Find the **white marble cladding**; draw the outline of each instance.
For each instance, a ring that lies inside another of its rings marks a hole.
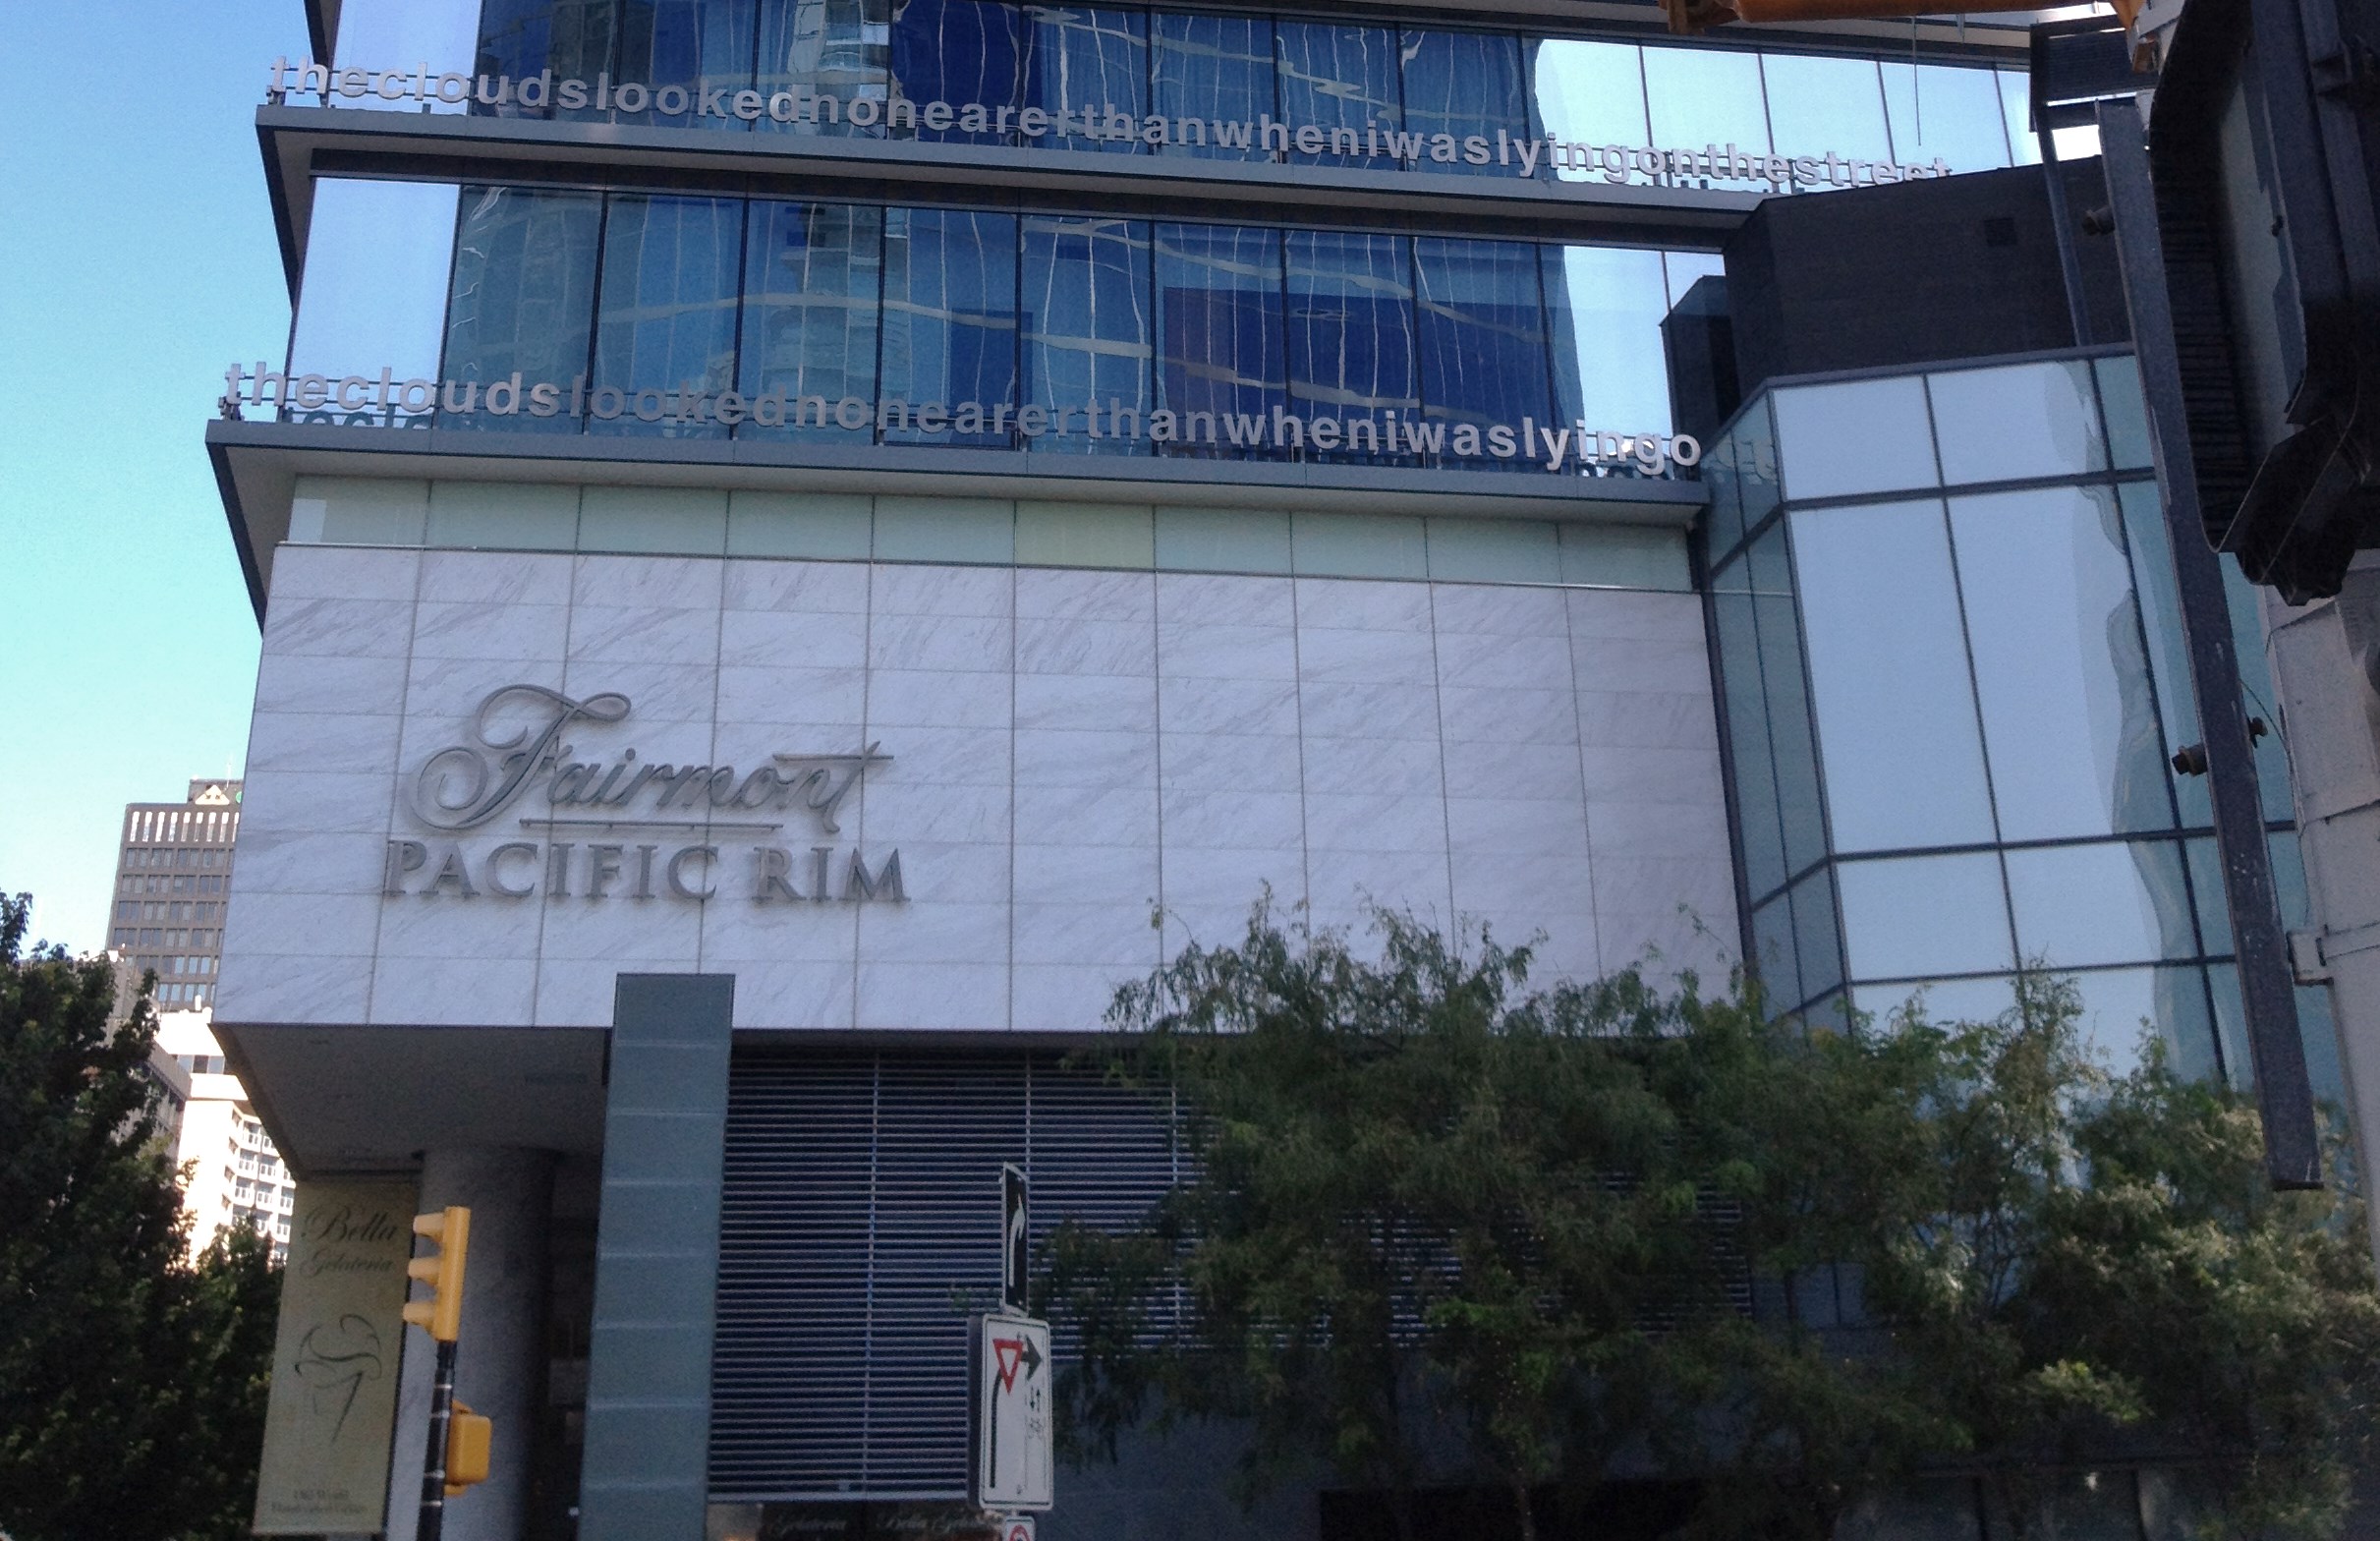
[[[1510,942],[1543,930],[1541,975],[1590,976],[1658,954],[1660,970],[1725,968],[1736,927],[1700,602],[1692,595],[1431,583],[696,558],[289,546],[275,560],[217,1013],[226,1022],[605,1025],[618,971],[733,971],[738,1024],[758,1028],[1075,1030],[1097,1027],[1112,991],[1187,939],[1231,940],[1263,884],[1325,925],[1355,925],[1364,896],[1433,919],[1481,918]],[[844,753],[876,740],[894,760],[869,774],[841,821],[872,861],[897,847],[910,902],[756,907],[730,868],[715,900],[381,896],[386,841],[425,834],[403,810],[399,787],[491,689],[518,681],[633,698],[634,715],[614,733],[646,758],[751,766],[778,749]]]

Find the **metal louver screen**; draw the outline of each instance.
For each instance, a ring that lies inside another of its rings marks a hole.
[[[1043,1054],[903,1055],[740,1055],[731,1065],[713,1374],[710,1487],[718,1501],[963,1497],[966,1485],[966,1310],[996,1304],[999,1281],[999,1166],[1014,1161],[1030,1173],[1036,1239],[1070,1218],[1119,1228],[1137,1220],[1174,1181],[1176,1155],[1165,1119],[1138,1096]]]

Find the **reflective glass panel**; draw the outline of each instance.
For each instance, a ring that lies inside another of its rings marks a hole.
[[[1418,290],[1417,330],[1425,423],[1448,428],[1448,457],[1484,461],[1490,454],[1482,433],[1492,424],[1518,428],[1524,417],[1546,422],[1550,403],[1547,343],[1539,282],[1539,248],[1530,244],[1420,237],[1413,244]]]
[[[1931,426],[1921,379],[1904,376],[1782,389],[1773,393],[1777,431],[1784,463],[1785,495],[1797,500],[1935,485],[1938,480]]]
[[[1896,160],[1901,164],[1931,166],[1939,160],[1955,172],[1990,169],[2011,165],[2009,139],[1995,71],[1967,67],[1886,63],[1881,65]]]
[[[1772,1011],[1790,1010],[1806,999],[1799,971],[1798,951],[1793,933],[1790,898],[1783,895],[1754,910],[1752,927],[1755,955],[1754,964],[1765,994],[1767,1007]]]
[[[1780,818],[1788,872],[1798,873],[1827,853],[1827,839],[1819,789],[1810,702],[1785,529],[1775,525],[1749,547],[1752,593],[1770,719],[1769,728],[1777,776]],[[1812,986],[1813,995],[1833,986],[1833,979]]]
[[[1748,532],[1782,500],[1782,485],[1771,398],[1766,393],[1740,417],[1731,432],[1736,445],[1734,460],[1741,492],[1744,524]]]
[[[620,8],[613,80],[645,84],[652,92],[653,105],[642,111],[618,111],[612,116],[616,122],[723,131],[747,131],[750,123],[733,115],[731,104],[722,96],[716,103],[726,114],[702,112],[704,87],[748,88],[755,75],[757,0],[634,0]]]
[[[1852,851],[1991,841],[1995,837],[1941,504],[1925,502],[1792,512],[1790,526],[1835,849]]]
[[[742,200],[612,195],[607,209],[592,392],[616,389],[626,397],[626,409],[608,420],[593,397],[592,430],[649,436],[722,437],[728,430],[714,420],[705,420],[683,404],[683,391],[710,394],[733,387],[744,205]],[[680,405],[657,422],[648,421],[642,394],[681,392]]]
[[[2005,971],[2013,965],[1998,857],[1988,853],[1842,862],[1837,868],[1849,968],[1854,980],[1926,977],[1941,974]]]
[[[1057,429],[1031,442],[1031,448],[1066,452],[1129,454],[1146,453],[1142,433],[1151,405],[1153,336],[1150,226],[1137,220],[1027,217],[1023,222],[1022,287],[1026,400],[1048,407]],[[1130,437],[1117,433],[1128,425]]]
[[[343,63],[419,66],[427,72],[426,107],[432,113],[461,113],[468,103],[436,99],[436,78],[443,74],[472,75],[482,8],[478,0],[347,0],[337,11],[337,36],[331,57]],[[414,112],[425,108],[410,96],[392,102],[374,91],[360,98],[338,97],[342,105]]]
[[[2093,360],[2093,368],[2096,374],[2112,464],[2120,470],[2153,466],[2153,448],[2137,364],[2130,356]]]
[[[884,100],[889,64],[890,0],[762,0],[758,35],[756,88],[766,98],[785,91],[797,98],[789,123],[765,112],[756,126],[764,131],[835,136],[883,134],[881,121],[862,130],[849,122],[849,103],[865,97],[879,104]],[[831,114],[818,98],[833,97]]]
[[[1652,145],[1665,150],[1734,146],[1745,152],[1767,153],[1771,145],[1759,57],[1751,52],[1671,46],[1648,46],[1642,50]]]
[[[755,200],[749,218],[740,362],[741,389],[749,398],[779,391],[789,400],[785,426],[771,429],[747,422],[737,435],[867,442],[873,439],[883,213],[864,205],[784,203]],[[841,402],[855,399],[865,410],[856,424]]]
[[[1668,309],[1661,253],[1614,248],[1545,247],[1545,293],[1552,312],[1558,403],[1564,421],[1584,421],[1590,430],[1624,432],[1666,431],[1670,428],[1667,364],[1658,324]]]
[[[508,75],[515,83],[550,71],[553,77],[592,81],[611,68],[615,41],[614,0],[484,0],[480,15],[476,71],[491,78]],[[476,83],[472,114],[588,120],[606,119],[611,115],[591,103],[575,110],[552,104],[525,105],[510,91],[501,102],[480,101]]]
[[[1288,381],[1295,407],[1367,426],[1374,443],[1391,412],[1403,424],[1417,415],[1419,407],[1409,247],[1405,238],[1352,233],[1292,231],[1285,238]],[[1360,454],[1358,435],[1348,432],[1347,453]]]
[[[2055,969],[2196,956],[2197,938],[2177,841],[2129,841],[2009,851],[2007,858],[2019,945],[2026,962]]]
[[[1161,570],[1283,574],[1291,571],[1290,518],[1286,513],[1244,509],[1159,507],[1154,512],[1154,564]]]
[[[1155,405],[1174,415],[1171,444],[1159,444],[1160,453],[1221,454],[1228,448],[1218,420],[1242,415],[1263,419],[1286,403],[1286,368],[1281,302],[1281,237],[1275,230],[1222,226],[1161,224],[1155,227],[1155,269],[1158,353]]]
[[[1736,440],[1732,434],[1723,435],[1706,448],[1699,475],[1710,491],[1711,500],[1705,517],[1709,553],[1713,559],[1723,558],[1739,543],[1744,533],[1739,481],[1735,473]]]
[[[2011,840],[2078,836],[2173,828],[2164,743],[2118,514],[2105,489],[2068,486],[1951,500],[1953,534],[2002,836]]]
[[[1804,999],[1832,992],[1843,979],[1833,885],[1828,872],[1821,870],[1802,880],[1792,890],[1791,900]]]
[[[1393,132],[1404,129],[1399,75],[1398,34],[1389,29],[1284,21],[1276,25],[1276,61],[1281,121],[1293,126],[1314,124],[1327,136],[1332,128],[1351,130],[1359,138],[1371,126]],[[1291,159],[1325,165],[1363,165],[1366,156],[1345,154],[1342,150],[1313,155],[1292,151]],[[1408,143],[1408,160],[1424,152]]]
[[[447,317],[443,379],[486,386],[519,374],[524,382],[568,382],[588,371],[602,200],[595,194],[466,186],[463,190]],[[483,412],[444,416],[442,427],[574,431],[578,424],[568,417],[492,416]]]
[[[1872,60],[1771,53],[1760,59],[1776,154],[1786,157],[1810,157],[1822,162],[1820,177],[1801,186],[1834,186],[1824,163],[1830,153],[1843,159],[1890,160],[1892,147],[1877,66]]]
[[[2117,491],[2132,564],[2134,591],[2146,631],[2151,668],[2165,733],[2162,747],[2167,756],[2199,738],[2187,649],[2182,632],[2177,586],[2161,501],[2152,483],[2123,485]],[[2168,776],[2184,827],[2202,828],[2212,823],[2209,796],[2204,777]]]
[[[917,103],[976,104],[989,108],[1016,102],[1026,41],[1023,11],[995,0],[905,0],[895,6],[890,33],[890,66],[897,94]],[[935,129],[923,124],[892,128],[893,137],[936,142],[1005,143],[1009,138],[985,128],[962,127],[955,118],[950,127]]]
[[[1749,893],[1756,901],[1775,891],[1786,879],[1769,729],[1767,695],[1762,679],[1754,600],[1748,590],[1749,556],[1723,567],[1713,578],[1713,607],[1735,795],[1738,854]]]
[[[1016,283],[1017,222],[1013,216],[954,210],[895,209],[886,210],[884,307],[880,367],[883,415],[895,399],[906,403],[972,404],[988,409],[1016,400],[1017,363]],[[884,428],[885,441],[1006,444],[1008,436],[985,431],[931,433],[893,419]]]
[[[1517,176],[1521,168],[1508,152],[1501,161],[1497,154],[1500,131],[1508,143],[1530,139],[1520,38],[1512,34],[1409,29],[1402,32],[1403,103],[1407,130],[1433,137],[1429,169],[1489,175]],[[1451,143],[1436,143],[1443,134]]]
[[[2277,700],[2265,648],[2259,591],[2245,579],[2235,556],[2228,554],[2219,557],[2231,618],[2239,681],[2249,715],[2262,717],[2269,729],[2278,725]],[[2270,730],[2252,744],[2264,814],[2268,822],[2287,823],[2295,818],[2287,752],[2279,732]]]
[[[2199,967],[2090,969],[2070,975],[2080,999],[2079,1035],[2088,1050],[2119,1072],[2131,1070],[2139,1061],[2144,1031],[2164,1041],[2173,1066],[2186,1077],[2212,1076],[2217,1066],[2214,1026],[2210,1018],[2206,986]]]
[[[1429,572],[1432,579],[1460,582],[1554,584],[1561,580],[1560,551],[1556,526],[1547,522],[1453,517],[1427,519]]]
[[[389,369],[396,380],[436,380],[453,256],[459,189],[450,184],[328,179],[317,180],[310,219],[304,284],[293,332],[289,373],[321,373],[333,381]]]
[[[2067,360],[1929,375],[1944,484],[1949,485],[2082,474],[2107,467],[2105,447],[2099,437],[2087,362]]]
[[[1546,136],[1566,144],[1637,146],[1647,143],[1649,136],[1644,97],[1643,67],[1636,44],[1550,38],[1539,45],[1535,59],[1534,86],[1539,116]],[[1565,154],[1557,175],[1562,180],[1589,180],[1597,173]],[[1624,171],[1612,173],[1606,180],[1626,180]]]
[[[1721,255],[1714,253],[1670,252],[1663,254],[1669,303],[1673,308],[1684,299],[1689,289],[1703,277],[1725,277],[1725,262]]]
[[[1160,12],[1151,17],[1154,110],[1169,117],[1251,124],[1266,116],[1278,117],[1273,20],[1264,16],[1220,16]],[[1162,152],[1226,159],[1271,159],[1270,154],[1250,137],[1249,143],[1229,147],[1217,141],[1201,144],[1179,133]]]
[[[2025,72],[2000,70],[1996,75],[2002,102],[2005,130],[2012,148],[2013,164],[2023,165],[2038,164],[2041,157],[2037,140],[2030,127],[2029,77]]]
[[[1855,992],[1855,1004],[1880,1026],[1891,1026],[1898,1015],[1914,1014],[1936,1024],[1992,1022],[2011,1011],[2014,1006],[2013,978],[2006,975],[1863,987]]]
[[[1056,147],[1139,154],[1149,149],[1140,137],[1140,120],[1148,112],[1149,65],[1148,20],[1145,11],[1085,6],[1048,5],[1025,8],[1032,31],[1023,102],[1048,110],[1053,124],[1069,120],[1081,126],[1076,133],[1053,131],[1043,143]],[[1112,110],[1133,120],[1111,137],[1105,115]]]

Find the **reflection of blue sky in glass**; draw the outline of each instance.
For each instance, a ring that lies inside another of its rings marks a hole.
[[[1029,216],[1024,220],[1022,268],[1025,399],[1048,407],[1109,410],[1116,404],[1144,415],[1150,408],[1152,364],[1151,258],[1148,224],[1121,219]],[[1141,453],[1140,440],[1079,433],[1044,436],[1031,444],[1036,449],[1083,452]]]
[[[2056,969],[2193,956],[2197,950],[2194,924],[2182,877],[2183,863],[2179,841],[2157,840],[2054,846],[2006,853],[2018,942],[2023,956]]]
[[[2014,965],[1998,855],[1981,853],[1843,862],[1837,868],[1850,976],[1858,980],[1910,978],[2010,969]]]
[[[1846,158],[1890,159],[1892,149],[1877,68],[1871,60],[1803,55],[1772,54],[1762,59],[1770,123],[1778,155],[1823,157],[1832,152]]]
[[[1591,430],[1666,431],[1669,427],[1667,366],[1657,322],[1668,308],[1661,253],[1611,248],[1546,248],[1545,292],[1555,311],[1556,375],[1565,420],[1584,420]]]
[[[1749,52],[1683,47],[1648,47],[1643,54],[1652,144],[1663,149],[1735,145],[1741,151],[1766,153],[1771,145],[1759,56]]]
[[[607,208],[592,387],[672,390],[688,385],[708,393],[731,387],[734,374],[744,200],[613,195]],[[715,422],[651,424],[627,412],[613,420],[591,422],[592,431],[650,436],[724,437],[728,428]]]
[[[389,368],[397,379],[437,377],[459,192],[452,184],[323,178],[315,183],[308,239],[308,262],[288,368],[294,372],[317,372],[336,378]]]
[[[1167,117],[1252,123],[1264,116],[1276,116],[1275,41],[1271,18],[1159,13],[1152,18],[1153,108]],[[1269,158],[1258,145],[1230,148],[1212,143],[1168,145],[1162,152],[1212,158],[1246,159]]]
[[[1993,71],[1960,67],[1887,62],[1881,66],[1896,161],[1904,164],[1930,165],[1939,157],[1955,171],[1986,170],[2011,165],[2010,140],[1999,84]]]

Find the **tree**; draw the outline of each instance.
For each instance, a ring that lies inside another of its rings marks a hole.
[[[192,1265],[171,1162],[158,1137],[154,1087],[143,1069],[156,1030],[145,980],[131,1019],[111,1031],[114,972],[104,961],[70,961],[59,948],[24,945],[30,900],[0,897],[0,1527],[20,1541],[57,1541],[102,1535],[138,1541],[243,1534],[258,1456],[277,1285],[260,1236],[234,1234]]]
[[[1261,905],[1237,947],[1188,948],[1147,982],[1120,994],[1110,1020],[1128,1031],[1119,1062],[1128,1076],[1178,1095],[1194,1113],[1182,1124],[1199,1176],[1176,1189],[1143,1235],[1111,1239],[1074,1227],[1057,1238],[1053,1286],[1061,1311],[1081,1327],[1086,1358],[1068,1378],[1069,1412],[1078,1432],[1107,1443],[1155,1398],[1171,1414],[1244,1417],[1254,1428],[1244,1480],[1259,1485],[1293,1460],[1320,1457],[1347,1477],[1388,1492],[1400,1529],[1411,1524],[1407,1489],[1449,1435],[1510,1493],[1517,1534],[1535,1535],[1530,1491],[1558,1477],[1594,1479],[1664,1409],[1657,1404],[1676,1322],[1724,1308],[1725,1267],[1673,1118],[1625,1046],[1657,1038],[1667,1024],[1657,999],[1631,976],[1597,988],[1526,993],[1529,949],[1501,947],[1483,932],[1450,941],[1395,913],[1375,912],[1381,960],[1368,962],[1335,934],[1283,933]],[[1167,1330],[1145,1308],[1169,1269],[1190,1309]]]
[[[2222,1492],[2208,1535],[2330,1534],[2369,1424],[2380,1314],[2352,1202],[2338,1193],[2276,1195],[2264,1188],[2254,1108],[2237,1092],[2180,1080],[2151,1043],[2136,1069],[2115,1075],[2084,1049],[2074,987],[2037,973],[2019,979],[2015,1008],[1992,1022],[1934,1024],[1919,1009],[1844,1032],[1770,1017],[1751,990],[1656,992],[1635,974],[1531,992],[1528,951],[1377,913],[1377,962],[1334,936],[1282,930],[1261,905],[1237,945],[1187,951],[1116,999],[1116,1072],[1179,1107],[1189,1173],[1138,1231],[1114,1236],[1069,1225],[1054,1238],[1044,1296],[1083,1345],[1060,1379],[1064,1436],[1086,1457],[1147,1416],[1244,1419],[1252,1489],[1305,1459],[1386,1493],[1406,1535],[1416,1480],[1497,1481],[1511,1497],[1515,1534],[1533,1537],[1532,1488],[1603,1482],[1627,1451],[1703,1484],[1697,1533],[1823,1541],[1854,1504],[1928,1465],[1980,1471],[2018,1541],[2048,1514],[2058,1463],[2124,1454],[2198,1467]],[[1746,1314],[1733,1291],[1748,1282],[1767,1306]]]

